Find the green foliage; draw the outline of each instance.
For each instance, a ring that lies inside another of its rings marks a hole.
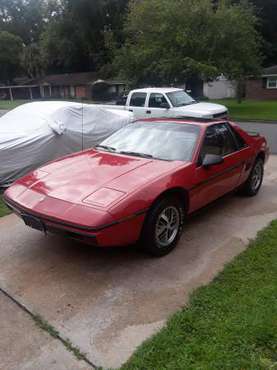
[[[42,51],[41,46],[37,43],[33,43],[24,47],[22,52],[21,61],[22,66],[27,75],[32,78],[35,78],[42,75],[45,70],[46,65],[45,64],[43,60]]]
[[[245,75],[258,73],[261,59],[259,53],[260,40],[257,31],[261,32],[265,40],[262,44],[266,65],[277,63],[277,22],[275,22],[277,4],[275,0],[194,0],[63,0],[0,0],[0,31],[6,31],[21,38],[24,44],[22,59],[23,70],[31,77],[38,77],[43,71],[47,73],[95,70],[100,70],[106,75],[113,75],[118,71],[133,82],[162,83],[173,83],[184,80],[186,76],[197,75],[203,77],[214,77],[219,71],[243,81]],[[248,3],[253,3],[256,16]],[[20,64],[16,72],[20,75]]]
[[[110,34],[115,41],[120,43],[121,37],[122,21],[123,11],[127,4],[127,0],[96,0],[92,1],[88,0],[77,1],[73,0],[61,0],[59,10],[53,13],[43,34],[41,43],[44,59],[48,64],[50,70],[65,70],[70,71],[99,69],[105,64],[110,62],[112,55],[110,51],[111,42],[107,42]]]
[[[32,43],[38,41],[41,32],[45,21],[47,6],[47,0],[0,0],[0,30],[4,30],[12,33],[21,37],[25,44]]]
[[[256,241],[251,243],[248,249],[225,268],[210,285],[200,288],[192,295],[189,306],[173,316],[163,330],[141,346],[131,359],[122,369],[213,369],[256,369],[265,370],[277,368],[277,256],[276,250],[277,242],[277,220],[272,225],[260,233]]]
[[[0,195],[0,217],[2,217],[8,215],[10,213],[12,212],[7,208],[2,199],[1,193]]]
[[[167,83],[182,82],[188,77],[197,75],[203,78],[211,78],[220,73],[225,73],[228,77],[235,78],[258,72],[260,67],[259,38],[255,28],[256,24],[256,18],[251,7],[242,5],[231,5],[223,0],[217,7],[211,0],[149,0],[136,1],[132,0],[129,6],[129,10],[125,27],[126,42],[117,55],[115,62],[115,68],[128,79],[132,79],[134,83]]]
[[[250,0],[255,7],[256,14],[258,15],[259,19],[258,29],[261,33],[264,39],[263,46],[263,54],[265,55],[265,59],[264,63],[266,66],[273,65],[277,63],[277,24],[276,20],[277,8],[277,4],[276,0]]]
[[[0,69],[0,79],[8,82],[12,80],[12,79],[16,74],[20,67],[20,55],[22,50],[23,44],[21,38],[6,31],[0,31],[0,64],[1,68]]]

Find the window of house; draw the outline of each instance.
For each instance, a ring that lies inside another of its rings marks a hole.
[[[277,76],[275,77],[269,77],[267,80],[267,88],[270,89],[277,89]]]
[[[138,92],[139,93],[133,93],[131,98],[130,105],[131,106],[140,107],[144,107],[145,105],[146,98],[147,94],[146,93],[142,93]]]

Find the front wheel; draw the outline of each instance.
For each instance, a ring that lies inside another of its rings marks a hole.
[[[264,161],[260,158],[258,158],[255,163],[252,169],[248,179],[244,185],[242,189],[243,193],[248,196],[255,196],[259,191],[263,181],[264,173]]]
[[[179,199],[174,197],[168,197],[161,200],[155,204],[148,214],[143,228],[141,240],[144,249],[149,253],[157,257],[164,256],[173,250],[176,246],[180,238],[182,231],[184,220],[184,209]]]

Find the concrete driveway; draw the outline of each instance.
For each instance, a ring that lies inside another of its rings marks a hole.
[[[137,346],[164,325],[167,318],[187,302],[190,292],[197,287],[208,282],[222,269],[225,264],[245,249],[250,239],[255,237],[256,233],[273,219],[277,218],[277,155],[270,158],[266,171],[265,183],[259,195],[254,198],[246,198],[235,195],[230,195],[195,215],[187,223],[179,246],[173,253],[161,259],[153,259],[131,248],[97,250],[57,236],[45,237],[37,231],[27,228],[14,214],[0,219],[0,315],[1,334],[0,339],[0,369],[90,369],[99,366],[115,368],[127,360]],[[78,361],[71,352],[67,351],[61,340],[52,338],[47,331],[37,328],[29,312],[38,314],[59,332],[61,339],[69,338],[71,345],[80,349],[86,356],[87,361]]]

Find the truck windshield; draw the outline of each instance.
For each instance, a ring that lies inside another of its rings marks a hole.
[[[161,122],[137,122],[123,128],[102,142],[100,145],[96,146],[96,150],[102,150],[114,153],[123,154],[140,157],[157,159],[171,161],[190,161],[192,157],[194,149],[199,133],[199,127],[192,124]]]
[[[195,103],[195,100],[186,93],[187,92],[181,91],[173,91],[175,92],[170,92],[166,94],[173,106],[174,107],[179,107]]]

